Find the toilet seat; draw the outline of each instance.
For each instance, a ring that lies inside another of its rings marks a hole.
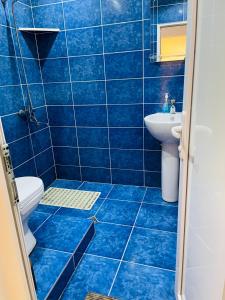
[[[43,194],[44,190],[44,188],[43,183],[41,179],[36,177],[19,177],[15,179],[15,180],[17,188],[19,201],[19,207],[21,211],[30,206],[36,198],[39,198],[40,194]]]

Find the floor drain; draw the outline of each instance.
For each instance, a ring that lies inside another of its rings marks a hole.
[[[88,294],[85,299],[86,300],[118,300],[115,298],[109,297],[104,295],[93,293],[88,293]]]
[[[93,221],[95,223],[99,223],[98,219],[94,216],[91,216],[89,219]]]

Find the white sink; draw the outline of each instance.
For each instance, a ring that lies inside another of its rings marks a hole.
[[[182,113],[171,114],[167,113],[157,113],[146,116],[144,119],[145,123],[145,124],[148,130],[152,135],[154,137],[158,140],[163,143],[171,144],[176,143],[177,145],[178,141],[177,138],[175,138],[172,134],[172,129],[173,127],[181,125],[181,123]]]
[[[162,169],[161,173],[162,189],[162,197],[165,201],[170,202],[174,202],[178,200],[178,191],[179,169],[179,157],[178,150],[179,136],[177,133],[177,127],[179,126],[181,132],[182,113],[171,114],[169,113],[154,113],[156,114],[149,115],[144,118],[145,124],[150,134],[162,143]]]

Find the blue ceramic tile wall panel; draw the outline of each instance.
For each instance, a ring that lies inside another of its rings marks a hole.
[[[59,165],[74,165],[79,166],[78,148],[66,147],[54,147],[54,151],[55,163]]]
[[[100,54],[103,52],[102,37],[102,28],[100,27],[96,27],[92,28],[78,29],[75,30],[67,31],[67,35],[68,55],[71,56],[87,55],[92,54]]]
[[[17,66],[18,77],[20,80],[21,84],[26,84],[25,71],[23,67],[23,59],[19,57],[18,56],[16,60]]]
[[[22,57],[31,58],[38,58],[38,53],[36,45],[35,35],[28,33],[22,32],[18,32],[19,42],[20,43],[21,55],[19,52],[19,56],[22,55]]]
[[[70,258],[71,254],[63,252],[56,251],[48,249],[39,248],[35,248],[31,255],[31,259],[34,270],[36,282],[38,287],[36,291],[37,293],[38,299],[44,299],[47,293],[57,278],[60,274],[64,266]],[[45,266],[45,268],[42,267]]]
[[[113,149],[110,151],[111,159],[111,164],[112,168],[124,169],[143,170],[143,151],[141,150],[127,150],[117,149]]]
[[[30,85],[28,87],[30,96],[32,104],[33,108],[43,106],[45,105],[45,98],[44,94],[43,85],[41,84],[29,84]]]
[[[144,172],[142,171],[130,170],[116,169],[112,169],[112,183],[115,184],[133,185],[142,186],[144,185]]]
[[[24,107],[23,97],[22,96],[21,87],[19,86],[11,86],[3,87],[5,86],[1,87],[0,88],[0,93],[1,97],[0,106],[0,115],[2,116],[7,114],[11,114],[17,112]],[[2,72],[2,74],[6,74],[4,73]]]
[[[144,107],[144,116],[146,116],[150,114],[157,113],[162,111],[162,103],[160,104],[145,104]]]
[[[32,5],[33,7],[36,6],[48,4],[59,3],[61,3],[61,0],[32,0]]]
[[[124,225],[128,225],[133,226],[134,222],[140,206],[140,203],[134,202],[121,201],[113,200],[106,200],[102,205],[96,216],[99,221]]]
[[[178,102],[182,102],[183,100],[183,95],[184,77],[182,76],[178,76],[176,77],[172,77],[164,78],[166,77],[156,78],[149,78],[145,79],[145,100],[144,98],[145,103],[163,103],[165,99],[165,93],[169,93],[169,99],[175,99],[177,103]]]
[[[74,111],[72,106],[48,106],[48,112],[49,122],[50,126],[74,126]]]
[[[175,300],[174,290],[175,278],[175,273],[171,271],[163,270],[147,266],[140,265],[131,263],[122,262],[112,290],[110,294],[113,297],[125,300],[135,299],[150,300],[148,299],[161,300]]]
[[[103,23],[106,24],[122,22],[137,20],[141,20],[142,18],[142,1],[140,0],[123,0],[119,2],[114,2],[110,0],[103,0],[102,3]]]
[[[134,23],[118,24],[103,27],[104,33],[104,50],[106,53],[109,52],[129,51],[134,50],[141,50],[142,48],[142,22],[132,22]]]
[[[98,81],[94,82],[77,82],[73,83],[73,89],[74,101],[75,105],[94,104],[105,104],[106,102],[105,87],[105,82],[101,81]]]
[[[37,172],[39,176],[43,173],[48,169],[54,165],[53,155],[52,148],[50,148],[37,155],[35,158],[37,168]]]
[[[51,127],[51,132],[52,142],[53,146],[64,146],[77,147],[76,133],[76,129],[73,127]]]
[[[37,176],[36,168],[34,159],[32,159],[24,163],[18,167],[14,169],[14,173],[15,177],[28,176]],[[10,154],[12,155],[11,152]]]
[[[69,83],[52,83],[50,84],[45,84],[44,87],[46,100],[46,104],[49,105],[73,105],[72,93],[71,88],[71,84]]]
[[[32,122],[31,121],[29,125],[30,129],[31,134],[32,133],[40,130],[41,129],[46,128],[48,125],[47,111],[45,106],[37,108],[35,108],[34,111],[36,117],[39,123],[38,125]]]
[[[101,55],[91,55],[93,56],[75,57],[70,57],[69,62],[70,60],[70,64],[72,81],[78,81],[99,80],[103,80],[104,78],[104,71],[103,56]]]
[[[145,172],[145,182],[146,186],[155,187],[161,187],[161,172]]]
[[[28,125],[26,121],[27,120],[22,120],[22,119],[18,117],[19,116],[14,114],[4,117],[2,117],[2,121],[4,132],[5,138],[7,142],[8,143],[9,143],[25,136],[29,135]]]
[[[144,63],[145,77],[150,77],[169,76],[184,75],[184,68],[185,64],[184,61],[168,62],[164,62],[158,63],[160,62],[154,63],[150,62],[149,57],[150,52],[147,50],[145,51],[144,60],[145,61]]]
[[[66,166],[62,166],[56,165],[57,178],[72,180],[81,180],[80,173],[80,167]]]
[[[142,103],[143,101],[143,83],[142,79],[129,79],[127,80],[115,80],[107,81],[107,92],[108,104],[125,104],[138,103]]]
[[[8,27],[0,26],[1,33],[0,48],[0,55],[9,56],[15,56],[14,44],[13,43],[11,29]],[[2,8],[1,9],[2,11]]]
[[[56,178],[56,176],[55,167],[51,167],[53,168],[48,169],[45,173],[40,176],[40,177],[43,181],[45,189],[51,185],[52,183]]]
[[[42,28],[42,27],[51,28],[55,28],[64,29],[63,10],[62,4],[58,2],[58,4],[44,6],[34,7],[32,9],[34,17],[34,23],[35,27]]]
[[[94,238],[90,244],[86,252],[90,254],[112,258],[117,259],[121,259],[124,250],[131,231],[131,227],[127,226],[122,226],[109,224],[99,223],[95,225],[95,230],[96,230]]]
[[[33,27],[32,12],[31,7],[20,2],[15,2],[14,9],[14,14],[16,22],[16,26],[17,28],[22,27]],[[15,27],[14,25],[13,23],[13,27]]]
[[[18,74],[17,66],[16,62],[16,58],[12,57],[0,57],[0,64],[1,74],[4,74],[4,76],[1,76],[0,79],[0,84],[1,86],[8,85],[16,85],[20,84]]]
[[[68,300],[72,299],[81,300],[85,298],[89,291],[102,294],[107,295],[110,289],[112,281],[116,273],[119,263],[119,261],[109,259],[90,255],[84,255],[84,256],[76,271],[74,273],[62,297],[62,300]],[[104,275],[107,274],[107,276]]]
[[[32,83],[40,83],[42,82],[40,70],[39,61],[36,59],[29,59],[23,58],[23,62],[25,70],[26,78],[27,78],[27,82]]]
[[[109,148],[108,137],[108,130],[107,128],[103,128],[83,127],[84,128],[81,127],[77,128],[77,132],[79,144],[79,147],[90,147],[105,148]]]
[[[104,105],[97,105],[93,106],[80,106],[76,107],[76,121],[77,126],[96,127],[107,127],[107,115],[106,106]]]
[[[149,150],[161,150],[161,143],[152,136],[147,129],[146,127],[144,130],[144,149]]]
[[[159,6],[158,9],[158,23],[162,23],[177,22],[183,21],[184,9],[183,4],[175,4],[177,5]]]
[[[84,1],[80,0],[76,0],[76,1],[69,2],[65,2],[64,5],[65,21],[66,25],[66,29],[72,29],[86,27],[96,26],[101,24],[100,2],[99,0],[88,0],[84,2]]]
[[[50,147],[51,145],[50,133],[49,128],[46,128],[46,129],[39,131],[36,132],[31,135],[32,142],[34,153],[34,155],[36,155],[46,149]]]
[[[1,25],[5,25],[9,24],[10,17],[9,14],[9,5],[7,2],[5,5],[5,9],[4,7],[1,8],[0,13],[0,23]]]
[[[105,59],[106,77],[108,79],[113,79],[134,78],[141,78],[142,76],[142,52],[140,51],[135,51],[133,52],[111,54],[109,54],[105,55]]]
[[[41,68],[42,72],[43,80],[45,83],[58,82],[69,82],[70,79],[69,74],[68,59],[66,58],[59,58],[57,59],[51,59],[41,60]]]
[[[158,0],[158,6],[166,5],[170,5],[174,4],[172,5],[180,3],[187,4],[187,1],[185,0],[180,1],[182,0]]]
[[[150,171],[161,171],[161,151],[144,151],[144,158],[145,170]]]
[[[131,149],[143,149],[143,129],[141,128],[110,128],[109,130],[110,144],[111,148]]]
[[[81,166],[100,167],[110,168],[109,152],[109,150],[108,149],[90,148],[80,148],[80,160]]]
[[[108,107],[109,121],[109,126],[112,127],[142,127],[143,125],[143,105],[109,105]]]
[[[10,144],[9,146],[12,162],[14,168],[18,166],[28,160],[33,157],[31,142],[29,137],[26,137]]]
[[[86,181],[103,182],[109,183],[111,182],[111,178],[110,169],[102,168],[95,168],[85,167],[81,167],[82,175],[83,180]]]
[[[124,260],[151,266],[158,267],[164,269],[171,270],[175,270],[176,258],[176,249],[177,235],[174,233],[165,232],[161,231],[157,231],[141,228],[134,228],[127,248],[124,256]]]
[[[36,35],[37,39],[38,51],[40,60],[41,59],[50,58],[65,57],[67,56],[66,41],[66,37],[65,32],[59,32],[57,33],[49,33]]]

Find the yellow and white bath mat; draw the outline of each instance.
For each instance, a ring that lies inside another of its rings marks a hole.
[[[86,191],[70,189],[59,188],[55,188],[51,187],[53,188],[48,188],[48,189],[45,193],[43,198],[39,204],[48,205],[63,207],[80,209],[85,210],[90,210],[93,206],[96,201],[99,197],[101,193],[99,192]]]

